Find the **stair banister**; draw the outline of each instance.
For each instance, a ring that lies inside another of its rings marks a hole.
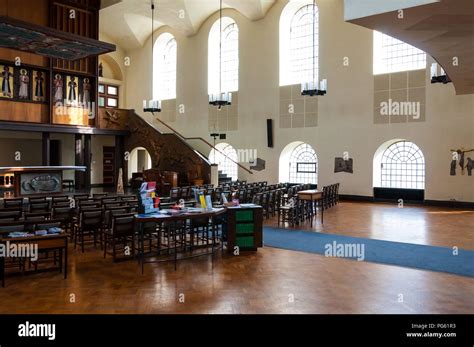
[[[199,140],[203,142],[211,148],[215,150],[234,163],[239,167],[250,174],[253,174],[253,172],[237,162],[218,149],[209,142],[206,140],[200,137],[188,137],[190,138],[185,137],[173,128],[157,117],[155,119],[162,124],[172,131],[175,134],[182,139],[186,141],[189,140]],[[155,116],[153,112],[153,116]]]

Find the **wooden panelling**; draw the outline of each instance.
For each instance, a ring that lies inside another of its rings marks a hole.
[[[93,9],[93,7],[88,7],[88,1],[75,1],[74,3],[70,1],[53,1],[51,9],[51,15],[50,26],[56,29],[66,32],[94,39],[98,39],[98,11]],[[53,59],[53,67],[63,70],[85,73],[97,75],[97,57],[91,57],[74,61],[70,61],[58,59]]]
[[[22,64],[32,65],[44,67],[48,67],[49,65],[48,58],[34,54],[5,48],[0,48],[0,60],[4,60],[6,61],[13,62],[17,61],[17,57],[19,57]]]
[[[93,120],[89,119],[88,115],[90,110],[80,108],[68,107],[70,108],[65,108],[66,112],[53,112],[52,121],[54,124],[69,125],[89,126],[89,125],[93,124]]]
[[[127,124],[130,111],[131,110],[115,109],[99,108],[99,126],[101,129],[120,130],[127,130]]]
[[[0,0],[0,15],[4,15],[20,20],[39,25],[48,26],[49,20],[49,0]]]
[[[195,179],[201,179],[206,183],[210,183],[210,164],[197,154],[193,148],[183,140],[173,133],[167,134],[163,134],[136,114],[132,112],[129,114],[127,127],[131,135],[125,138],[125,150],[130,152],[137,147],[143,147],[147,150],[151,157],[152,163],[152,167],[162,171],[167,171],[178,172],[178,184],[181,186],[190,185]],[[123,177],[128,177],[125,173]]]
[[[12,18],[38,25],[46,26],[70,33],[98,40],[100,0],[0,0],[0,14]],[[0,100],[0,121],[28,122],[50,124],[84,126],[94,126],[96,122],[88,117],[87,110],[70,108],[63,114],[56,114],[52,99],[49,105],[43,104]],[[93,86],[97,85],[98,58],[94,57],[75,61],[53,60],[37,55],[8,49],[0,48],[0,60],[14,64],[18,56],[22,64],[29,65],[32,69],[36,66],[48,69],[54,68],[52,72],[45,71],[48,75],[55,75],[58,71],[68,71],[77,77],[87,75]],[[105,128],[124,129],[124,121],[117,125],[104,119]],[[96,87],[91,92],[90,100],[96,102]],[[96,104],[94,112],[98,113]],[[49,93],[49,85],[46,88]]]
[[[47,104],[31,103],[27,103],[11,101],[0,101],[0,120],[3,121],[29,122],[36,123],[49,123],[49,108]]]
[[[0,0],[0,15],[7,16],[34,24],[48,26],[49,20],[49,4],[48,0]],[[50,66],[47,58],[33,54],[10,49],[0,48],[0,60],[15,61],[18,56],[21,60],[21,63],[45,67]]]

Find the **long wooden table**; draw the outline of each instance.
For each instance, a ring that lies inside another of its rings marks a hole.
[[[197,256],[212,255],[212,260],[214,260],[214,254],[216,246],[216,230],[214,220],[214,218],[223,214],[226,212],[226,208],[215,208],[211,211],[193,212],[189,212],[172,215],[165,214],[161,212],[150,214],[141,214],[135,215],[135,220],[139,225],[139,262],[142,274],[144,273],[144,263],[156,263],[170,261],[170,260],[145,260],[144,237],[144,223],[161,223],[166,222],[170,225],[176,226],[178,222],[186,222],[187,220],[207,218],[211,219],[212,240],[211,245],[211,252],[201,253],[197,255],[182,257],[179,260],[192,258]],[[171,260],[174,261],[175,269],[176,270],[178,258],[177,255],[177,243],[176,232],[174,232],[174,258]]]
[[[68,245],[68,238],[65,233],[61,234],[38,236],[20,237],[14,238],[6,237],[0,238],[0,243],[5,244],[9,243],[10,245],[14,244],[18,245],[23,244],[38,245],[38,252],[43,251],[59,251],[59,265],[58,263],[59,272],[64,274],[64,279],[68,278],[67,277]],[[5,287],[5,257],[0,257],[0,278],[2,282],[2,287]]]
[[[323,197],[323,193],[322,191],[314,190],[305,190],[297,192],[297,194],[299,199],[305,201],[309,201],[312,203],[319,201],[322,201]],[[323,225],[324,204],[321,204],[321,222]],[[312,228],[313,222],[313,218],[310,218],[310,224]]]

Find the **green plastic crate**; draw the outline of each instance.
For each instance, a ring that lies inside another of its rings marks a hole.
[[[248,247],[249,248],[253,248],[254,246],[254,237],[252,236],[247,236],[243,237],[237,237],[236,239],[236,243],[238,247],[244,248]]]
[[[236,215],[236,221],[253,221],[253,211],[251,210],[244,210],[240,211],[236,211],[235,217]]]
[[[253,233],[254,231],[254,224],[252,223],[237,223],[236,226],[236,233],[239,234],[244,234]]]

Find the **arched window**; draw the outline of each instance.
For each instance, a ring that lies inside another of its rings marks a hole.
[[[220,143],[215,146],[218,151],[212,149],[209,155],[209,159],[212,164],[218,164],[218,170],[232,178],[232,181],[236,181],[238,178],[238,167],[236,163],[238,159],[237,152],[230,144],[224,143]]]
[[[222,92],[229,92],[238,91],[239,57],[239,34],[237,25],[234,20],[228,17],[222,17],[222,47],[221,54],[219,50],[220,36],[220,28],[221,30],[220,20],[216,21],[211,28],[209,35],[208,48],[208,90],[209,94],[215,94],[219,93],[219,87]],[[220,67],[222,72],[222,85],[220,86],[220,75],[219,77]]]
[[[176,99],[176,76],[177,54],[177,44],[174,36],[169,33],[164,33],[159,36],[154,45],[153,79],[153,85],[154,93],[153,98],[159,100]]]
[[[308,4],[301,7],[301,2],[289,2],[282,13],[280,20],[280,86],[294,84],[299,84],[313,79],[313,65],[314,67],[314,80],[318,82],[319,60],[319,11],[317,6],[313,6],[312,2],[308,1]]]
[[[386,188],[424,189],[425,185],[425,163],[423,153],[417,145],[411,142],[405,141],[397,141],[388,146],[379,157],[380,163],[380,186]]]
[[[392,37],[376,31],[374,31],[374,46],[373,51],[374,57],[373,62],[374,74],[383,74],[422,69],[426,68],[426,53],[419,49]]]
[[[311,183],[316,184],[317,182],[318,163],[317,156],[313,148],[309,145],[305,143],[302,143],[295,148],[292,152],[290,158],[289,167],[290,173],[289,175],[291,183]]]

